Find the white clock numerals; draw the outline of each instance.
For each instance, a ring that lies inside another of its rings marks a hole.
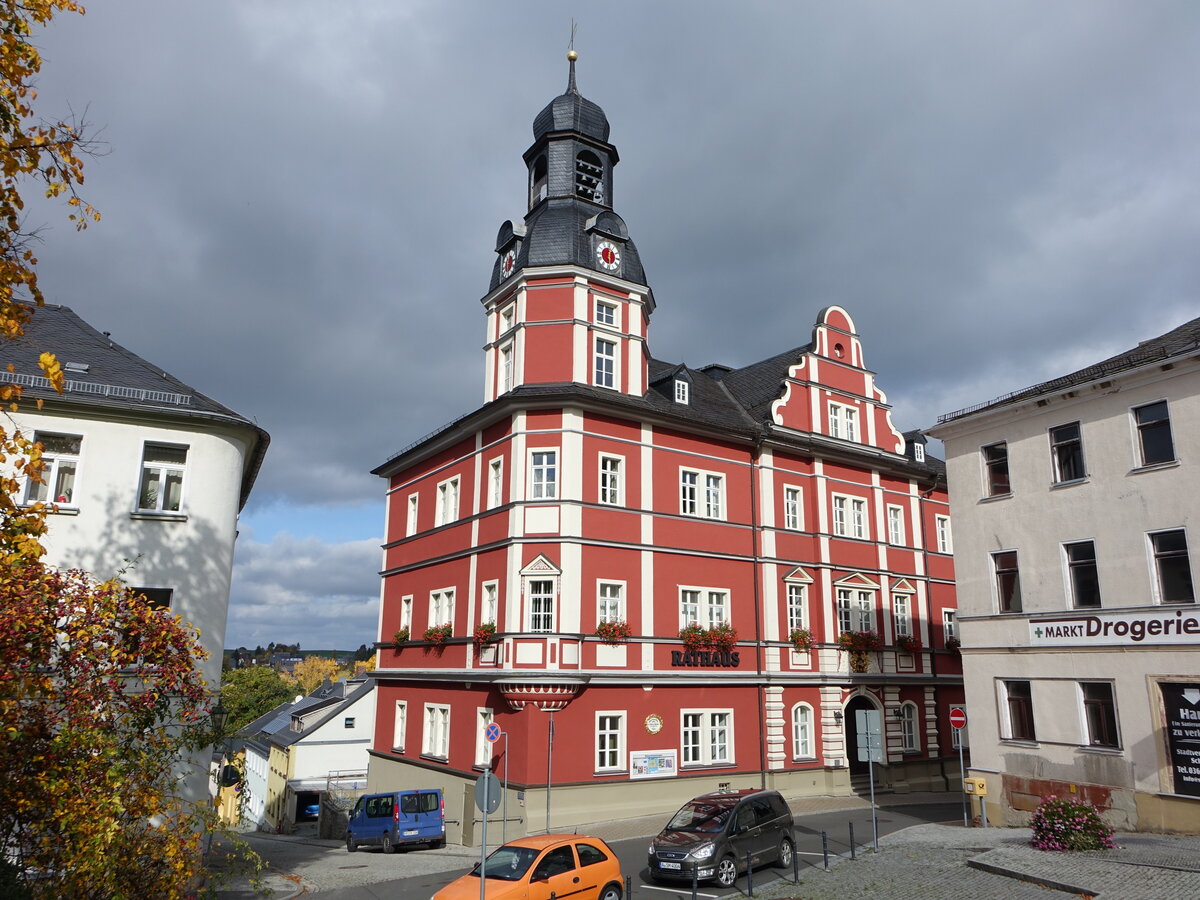
[[[620,264],[620,252],[618,247],[609,241],[603,241],[597,245],[596,252],[596,258],[600,265],[605,269],[611,271],[616,270]]]
[[[504,255],[502,262],[502,275],[506,278],[513,273],[515,266],[515,252],[511,250]]]

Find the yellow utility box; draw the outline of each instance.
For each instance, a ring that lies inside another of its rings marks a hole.
[[[973,794],[977,796],[983,796],[987,795],[987,784],[985,779],[981,778],[964,778],[964,791],[969,794]]]

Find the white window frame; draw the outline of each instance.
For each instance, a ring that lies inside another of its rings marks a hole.
[[[920,463],[925,461],[925,448],[923,444],[919,442],[914,442],[914,460]]]
[[[429,611],[429,619],[430,627],[436,627],[454,624],[455,589],[451,587],[434,590],[430,592]]]
[[[680,514],[685,515],[719,520],[724,518],[724,502],[725,476],[720,473],[684,467],[680,467]]]
[[[82,435],[45,431],[34,431],[34,441],[46,445],[47,441],[74,441],[76,445],[74,451],[57,451],[47,448],[41,458],[43,466],[40,482],[27,480],[25,504],[30,504],[38,502],[53,503],[61,507],[77,508],[78,484],[82,451]],[[60,482],[69,473],[70,485],[64,488]]]
[[[679,589],[680,605],[680,627],[684,628],[692,624],[696,624],[703,628],[711,628],[718,625],[730,625],[730,591],[726,589],[681,585]]]
[[[499,336],[502,336],[510,330],[511,330],[515,322],[515,303],[509,303],[500,310],[499,317],[500,325],[499,332]]]
[[[915,753],[920,751],[920,745],[917,724],[918,709],[912,701],[904,701],[899,708],[901,714],[899,718],[902,751],[906,753]]]
[[[815,719],[813,707],[804,701],[793,705],[791,715],[792,739],[792,755],[794,760],[815,759],[814,723]]]
[[[407,503],[406,536],[411,536],[417,533],[419,502],[419,493],[408,494]]]
[[[407,706],[408,704],[406,700],[398,700],[395,704],[395,712],[393,728],[393,749],[401,752],[405,749],[407,730]]]
[[[1136,458],[1135,467],[1145,467],[1169,465],[1179,459],[1175,446],[1174,432],[1170,416],[1170,406],[1166,398],[1135,406],[1130,410],[1135,439]],[[1147,434],[1152,434],[1155,429],[1165,427],[1170,448],[1170,457],[1151,461],[1147,460]],[[1143,422],[1140,415],[1143,411],[1147,411],[1160,406],[1164,408],[1165,416],[1161,419],[1154,419]]]
[[[454,476],[437,484],[436,493],[435,518],[435,527],[443,526],[458,519],[460,486],[460,476]]]
[[[808,629],[808,585],[803,583],[788,582],[786,586],[786,603],[787,629],[786,634],[790,635],[791,631],[798,629]]]
[[[868,530],[867,519],[867,503],[866,499],[852,495],[834,494],[832,499],[834,532],[836,536],[858,539],[866,539]]]
[[[958,639],[957,611],[952,609],[942,610],[943,641],[947,641],[951,639]]]
[[[619,305],[610,301],[595,297],[594,320],[596,325],[619,330]]]
[[[424,703],[424,724],[422,740],[422,755],[438,759],[446,760],[449,756],[450,711],[450,705],[434,703]]]
[[[625,621],[624,614],[624,604],[625,582],[604,580],[597,580],[597,623],[616,621]]]
[[[503,498],[503,457],[497,457],[489,462],[488,474],[488,508],[493,508],[501,505]]]
[[[803,526],[803,491],[801,487],[793,485],[785,485],[783,489],[783,512],[784,528],[790,530],[801,530]]]
[[[482,583],[481,590],[480,619],[481,623],[487,623],[498,624],[498,580],[492,580]]]
[[[532,633],[552,633],[555,629],[558,592],[557,578],[551,576],[535,577],[526,577],[526,598],[528,602],[528,631]],[[535,585],[549,584],[549,592],[535,592]],[[541,603],[546,603],[549,608],[542,608]]]
[[[477,726],[475,748],[475,759],[474,766],[479,767],[489,767],[492,757],[493,745],[486,737],[486,729],[494,720],[494,711],[490,708],[477,708],[476,722]]]
[[[875,590],[852,587],[838,587],[836,591],[837,603],[838,633],[855,632],[873,632],[875,628]]]
[[[939,553],[948,554],[953,554],[953,543],[951,525],[951,521],[948,515],[935,515],[935,527],[938,551]]]
[[[405,595],[401,600],[400,628],[407,627],[411,629],[412,624],[413,606],[413,595]]]
[[[892,593],[892,607],[895,637],[912,637],[914,632],[911,605],[911,597],[903,593]]]
[[[1177,608],[1185,604],[1196,604],[1195,582],[1191,564],[1191,551],[1186,530],[1181,527],[1149,532],[1146,536],[1153,582],[1153,595],[1157,604]],[[1187,567],[1189,575],[1188,579],[1192,587],[1192,595],[1190,599],[1176,600],[1167,598],[1164,588],[1164,573],[1162,561],[1181,557]],[[1166,551],[1160,552],[1157,548],[1155,539],[1161,535],[1176,534],[1182,535],[1185,548],[1181,551]]]
[[[889,543],[895,546],[905,546],[905,538],[904,511],[902,506],[887,504],[888,538]]]
[[[830,401],[828,407],[829,433],[831,437],[856,442],[858,441],[858,415],[859,411],[857,407]]]
[[[529,500],[548,500],[557,499],[558,493],[558,468],[557,464],[558,452],[557,448],[534,448],[529,451],[529,469],[530,473],[529,492]]]
[[[674,379],[674,402],[683,405],[688,405],[690,401],[690,386],[688,382],[681,378]]]
[[[187,484],[186,476],[188,445],[184,445],[154,441],[145,441],[143,445],[142,459],[136,499],[137,509],[141,512],[172,514],[180,514],[184,508],[184,497]],[[151,459],[152,448],[170,452],[183,451],[184,462]],[[178,501],[172,504],[166,503],[164,498],[170,495],[170,490],[163,490],[176,476],[178,480]],[[151,502],[147,502],[149,488],[149,475],[156,472],[159,486]]]
[[[618,362],[618,345],[616,341],[603,337],[597,337],[594,341],[594,368],[594,386],[610,389],[616,389],[616,382]]]
[[[684,709],[680,711],[681,733],[681,769],[711,766],[726,766],[734,764],[734,711],[730,709]]]
[[[616,455],[599,453],[598,499],[601,504],[610,505],[624,505],[624,457]]]
[[[596,741],[594,761],[596,773],[621,772],[627,770],[624,764],[626,740],[626,723],[627,715],[625,711],[602,710],[595,713],[595,727]]]
[[[514,342],[509,342],[499,348],[500,390],[501,394],[511,391],[514,386]]]

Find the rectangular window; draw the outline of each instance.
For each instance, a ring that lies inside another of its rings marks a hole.
[[[531,488],[530,495],[532,499],[552,499],[557,497],[557,451],[549,450],[547,451],[532,451],[531,456]]]
[[[1112,682],[1084,682],[1080,684],[1088,744],[1092,746],[1115,748],[1119,747],[1116,713]]]
[[[500,505],[503,501],[503,457],[490,461],[489,467],[488,488],[488,507],[493,508]]]
[[[613,327],[616,327],[617,308],[615,304],[610,303],[597,299],[595,310],[595,320],[597,324]]]
[[[895,633],[896,637],[910,637],[913,633],[911,616],[910,599],[908,595],[900,594],[892,594],[892,605]]]
[[[554,628],[554,605],[555,597],[553,580],[529,580],[528,585],[528,590],[530,617],[530,632],[552,632]]]
[[[903,514],[903,509],[898,506],[889,505],[887,508],[888,524],[889,543],[893,545],[902,546],[905,541],[905,534]]]
[[[498,582],[494,581],[482,584],[481,622],[496,624],[498,611]]]
[[[515,320],[515,304],[510,304],[502,310],[500,314],[500,334],[502,335],[512,328]]]
[[[138,598],[147,606],[153,609],[170,609],[173,593],[173,588],[131,587],[130,592],[133,597]]]
[[[800,487],[785,486],[783,494],[784,502],[784,528],[791,530],[800,530],[802,526],[802,493]]]
[[[1004,681],[1008,719],[1008,739],[1030,741],[1036,741],[1030,681]]]
[[[460,478],[454,477],[438,484],[437,488],[435,514],[435,527],[442,526],[458,519]]]
[[[430,613],[429,618],[430,626],[439,626],[453,624],[454,614],[454,589],[445,589],[431,592],[430,599]]]
[[[1022,604],[1017,555],[1016,551],[1005,551],[992,554],[992,558],[996,581],[999,610],[1003,612],[1021,612]]]
[[[414,493],[409,495],[407,499],[407,510],[406,535],[411,536],[417,532],[418,494]]]
[[[608,505],[621,505],[623,501],[622,490],[622,457],[603,455],[600,456],[599,487],[599,502]]]
[[[412,624],[413,595],[409,595],[402,598],[401,605],[400,628],[411,628]]]
[[[807,585],[801,584],[787,584],[787,635],[798,629],[807,629]]]
[[[611,582],[598,582],[598,596],[597,619],[598,623],[618,621],[623,621],[622,584]]]
[[[512,390],[514,383],[514,369],[513,346],[511,343],[501,348],[500,352],[501,360],[501,378],[500,388],[502,394]]]
[[[717,474],[681,469],[680,493],[682,514],[717,519],[722,518],[723,502],[723,490],[724,476]]]
[[[812,726],[813,711],[811,707],[805,704],[798,704],[793,708],[792,715],[793,737],[793,758],[798,759],[806,759],[814,757],[813,731]]]
[[[616,343],[598,338],[595,343],[595,375],[594,382],[596,386],[612,389],[615,385],[615,369]]]
[[[1141,465],[1146,466],[1169,462],[1175,459],[1171,426],[1166,401],[1160,401],[1133,409],[1137,430]]]
[[[162,512],[180,512],[183,484],[188,447],[147,442],[144,446],[141,480],[138,493],[138,509]]]
[[[949,517],[940,515],[935,517],[935,523],[938,552],[948,554],[952,553],[952,542],[951,523]]]
[[[913,703],[905,703],[900,708],[901,740],[903,752],[915,752],[919,751],[916,716],[918,711]]]
[[[728,764],[733,762],[731,742],[732,711],[683,711],[681,720],[682,766],[694,766]]]
[[[833,496],[833,506],[834,534],[845,537],[866,538],[866,503],[865,499],[837,495]]]
[[[689,402],[689,383],[681,378],[674,381],[674,399],[676,403],[687,405]]]
[[[480,767],[487,766],[491,763],[494,746],[486,737],[486,729],[494,720],[494,715],[492,710],[488,708],[477,708],[477,720],[475,754],[475,766]]]
[[[729,623],[729,594],[726,590],[683,588],[680,592],[680,628],[694,624],[707,628]]]
[[[397,701],[395,705],[395,712],[393,730],[393,749],[403,751],[405,747],[407,722],[407,701]]]
[[[624,717],[622,713],[597,713],[596,736],[596,771],[606,771],[623,770]]]
[[[859,411],[854,407],[830,402],[829,407],[829,432],[832,437],[852,441],[858,441],[857,415]]]
[[[1095,548],[1092,540],[1063,544],[1073,606],[1077,608],[1099,608],[1101,604]]]
[[[1153,555],[1160,603],[1195,602],[1186,536],[1182,529],[1151,534],[1150,538]]]
[[[957,622],[955,610],[943,610],[942,616],[943,620],[943,641],[958,640]]]
[[[425,704],[425,726],[422,745],[422,755],[448,760],[450,707],[445,705],[437,704]]]
[[[1007,447],[1006,441],[981,448],[984,461],[988,496],[999,496],[1011,493]]]
[[[43,445],[42,456],[43,469],[40,482],[28,481],[26,503],[49,502],[65,506],[75,506],[75,482],[80,458],[82,437],[77,435],[56,434],[44,432],[35,432],[34,441]]]
[[[868,632],[874,630],[873,594],[869,591],[855,590],[840,587],[837,591],[838,621],[839,633],[852,632]]]
[[[1049,429],[1055,483],[1069,482],[1083,479],[1085,475],[1080,425],[1079,421]]]
[[[355,726],[355,717],[344,717],[344,728],[349,729],[353,729]]]

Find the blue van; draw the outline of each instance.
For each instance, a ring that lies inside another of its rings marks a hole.
[[[380,845],[384,853],[392,853],[400,845],[423,844],[436,848],[445,845],[444,804],[441,789],[424,789],[364,795],[357,802],[347,824],[346,841],[347,851],[354,852],[361,845]]]

